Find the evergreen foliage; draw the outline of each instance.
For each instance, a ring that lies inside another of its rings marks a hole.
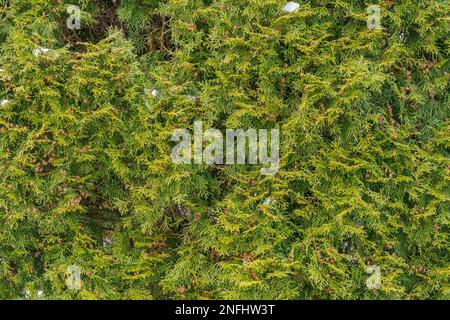
[[[0,0],[0,277],[0,298],[93,299],[450,299],[450,187],[449,1],[373,0],[382,8],[382,31],[367,28],[367,1],[316,0],[300,1],[300,10],[284,14],[282,0],[104,0]],[[261,165],[178,165],[171,162],[172,132],[179,128],[192,129],[195,120],[201,120],[206,128],[281,128],[281,168],[275,176],[260,176]],[[81,7],[82,30],[69,30],[66,25],[68,4]],[[83,270],[81,290],[67,288],[67,267],[75,264]],[[366,288],[369,265],[380,266],[381,288]]]

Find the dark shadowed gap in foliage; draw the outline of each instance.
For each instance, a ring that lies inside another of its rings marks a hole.
[[[61,13],[60,28],[63,42],[72,46],[75,51],[84,52],[83,46],[79,43],[84,42],[97,43],[108,36],[109,31],[113,29],[118,29],[122,31],[126,37],[134,45],[135,53],[141,56],[151,52],[160,52],[165,59],[169,60],[175,48],[171,41],[171,33],[170,20],[168,17],[158,14],[157,9],[153,7],[131,1],[95,1],[82,10],[90,13],[95,23],[81,28],[80,30],[72,30],[66,27],[66,23],[67,15]]]
[[[70,45],[76,51],[81,52],[85,51],[84,46],[79,43],[86,42],[97,43],[106,37],[107,37],[109,30],[115,28],[122,30],[126,35],[126,28],[117,16],[117,9],[120,4],[120,1],[114,1],[109,0],[105,1],[95,1],[95,4],[90,4],[88,8],[84,8],[81,10],[91,13],[95,22],[94,24],[85,26],[82,19],[82,28],[78,30],[72,30],[66,27],[67,15],[64,11],[61,15],[61,18],[59,22],[62,41],[66,44]]]

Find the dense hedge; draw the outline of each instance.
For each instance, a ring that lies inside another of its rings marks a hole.
[[[300,10],[284,14],[282,0],[126,0],[120,1],[80,0],[0,0],[0,298],[105,299],[217,299],[349,299],[450,299],[450,183],[449,6],[449,1],[372,1],[381,6],[382,30],[367,29],[367,1],[300,0]],[[175,165],[171,159],[171,135],[176,128],[192,128],[195,120],[202,120],[205,128],[281,128],[281,168],[275,176],[260,176],[258,165]],[[82,30],[67,29],[67,5],[78,5],[82,11]],[[82,289],[76,290],[66,287],[67,269],[71,264],[81,267]],[[381,267],[381,288],[369,290],[366,285],[368,265]]]

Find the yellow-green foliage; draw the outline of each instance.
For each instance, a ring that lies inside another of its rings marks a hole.
[[[0,101],[7,101],[0,106],[0,298],[131,299],[450,299],[450,181],[449,16],[449,1],[372,1],[381,6],[382,30],[368,30],[365,1],[300,0],[300,9],[292,13],[283,13],[284,0],[146,0],[101,1],[4,0],[0,2]],[[281,128],[281,168],[275,176],[260,176],[260,165],[175,165],[170,158],[172,132],[179,127],[191,129],[195,120],[202,120],[205,128]],[[82,30],[67,30],[67,5],[78,5],[82,11]],[[67,266],[81,267],[82,290],[66,288]],[[381,267],[381,288],[368,290],[366,283],[370,264]]]

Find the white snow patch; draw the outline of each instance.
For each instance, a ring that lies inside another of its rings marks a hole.
[[[44,54],[48,53],[50,49],[46,48],[38,48],[33,50],[33,55],[35,56],[39,56],[40,54]]]
[[[287,13],[291,13],[299,9],[300,5],[298,3],[290,1],[284,6],[283,11]]]

